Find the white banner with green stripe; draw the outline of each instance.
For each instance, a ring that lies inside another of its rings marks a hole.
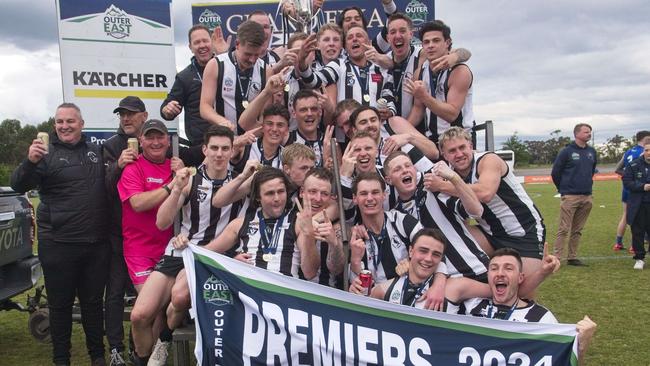
[[[85,121],[84,131],[93,141],[100,143],[115,132],[120,120],[112,113],[122,98],[131,95],[141,97],[151,118],[160,119],[160,107],[174,81],[176,73],[173,26],[171,15],[171,0],[57,0],[58,28],[64,101],[79,105]],[[168,128],[174,132],[177,127],[177,121],[168,123]]]
[[[348,293],[335,289],[270,272],[192,245],[183,254],[193,305],[192,313],[196,322],[196,343],[195,354],[201,365],[464,365],[472,366],[491,365],[546,366],[557,365],[577,365],[575,325],[526,323],[478,318],[417,309]]]

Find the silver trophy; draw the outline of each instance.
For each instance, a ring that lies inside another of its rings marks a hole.
[[[291,19],[296,23],[296,31],[305,33],[306,34],[310,34],[312,30],[312,19],[313,15],[312,0],[291,0],[295,8],[295,19]]]

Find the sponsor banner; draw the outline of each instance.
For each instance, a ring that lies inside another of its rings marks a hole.
[[[278,12],[278,1],[258,0],[240,0],[233,1],[196,2],[192,4],[192,18],[193,24],[203,23],[211,30],[218,26],[222,28],[225,37],[236,34],[237,26],[247,18],[249,13],[255,10],[262,10],[269,13],[274,31],[272,45],[277,46],[283,45],[283,26],[282,17]],[[336,22],[341,10],[350,6],[357,6],[361,7],[368,22],[368,30],[370,38],[373,39],[386,23],[386,16],[380,1],[361,3],[357,1],[345,0],[326,0],[323,6],[322,12],[316,15],[323,22]],[[414,31],[416,35],[420,25],[435,18],[434,9],[434,0],[395,0],[398,11],[404,12],[412,18],[414,25]],[[290,29],[291,34],[295,29]]]
[[[195,354],[200,365],[363,365],[368,364],[391,365],[535,365],[540,366],[563,365],[577,365],[577,347],[575,325],[557,324],[522,323],[447,314],[402,306],[353,294],[260,269],[195,246],[189,246],[183,253],[196,323],[196,341]]]
[[[524,183],[538,184],[542,184],[553,183],[552,178],[549,174],[544,176],[524,176]],[[604,181],[619,180],[622,178],[618,174],[614,173],[597,173],[593,175],[593,181]]]
[[[86,135],[94,142],[107,138],[103,133],[116,131],[120,120],[112,112],[122,98],[129,95],[139,96],[145,104],[150,118],[162,119],[159,114],[160,105],[171,88],[176,74],[171,15],[171,0],[57,0],[59,40],[60,49],[64,100],[79,105],[84,118]],[[175,120],[167,126],[174,132],[178,127]]]

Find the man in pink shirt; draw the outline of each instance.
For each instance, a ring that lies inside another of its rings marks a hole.
[[[172,172],[170,159],[166,157],[170,143],[167,129],[163,122],[153,119],[145,122],[139,141],[142,147],[142,153],[135,162],[126,166],[118,184],[118,192],[122,203],[123,217],[124,255],[130,277],[135,287],[139,291],[163,253],[166,246],[173,234],[173,227],[161,232],[155,225],[158,208],[171,192]]]

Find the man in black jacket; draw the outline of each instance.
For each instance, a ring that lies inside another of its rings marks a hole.
[[[644,234],[650,235],[650,144],[645,144],[643,154],[626,166],[623,178],[624,187],[629,190],[630,193],[626,210],[627,222],[631,227],[632,235],[632,243],[635,253],[634,257],[635,261],[634,269],[643,270],[646,251],[644,245]]]
[[[166,99],[162,102],[160,111],[162,117],[166,120],[170,121],[180,114],[183,108],[185,108],[184,125],[186,135],[190,142],[191,146],[198,146],[199,152],[203,141],[203,135],[211,124],[200,117],[199,106],[201,94],[203,72],[206,64],[213,56],[211,46],[211,40],[209,30],[204,26],[199,24],[192,27],[188,32],[189,46],[193,56],[189,65],[177,74],[173,86]]]
[[[106,337],[110,348],[111,366],[126,365],[122,356],[124,349],[123,339],[124,335],[123,324],[124,296],[125,291],[132,286],[127,270],[123,255],[122,216],[121,203],[117,189],[117,183],[121,176],[123,168],[136,160],[139,152],[128,147],[128,139],[138,137],[141,133],[142,126],[148,117],[145,105],[141,99],[135,96],[128,96],[120,101],[119,105],[113,112],[119,114],[120,124],[116,134],[107,140],[103,145],[103,156],[106,168],[105,182],[110,209],[110,220],[109,237],[111,250],[110,265],[105,297],[105,317]],[[134,288],[131,293],[135,293]]]
[[[30,146],[27,157],[14,172],[11,179],[11,186],[15,191],[24,192],[35,188],[39,189],[41,201],[37,212],[39,256],[43,269],[50,313],[50,329],[53,347],[53,362],[57,365],[70,365],[71,332],[72,328],[72,309],[75,297],[79,298],[87,348],[93,365],[105,365],[103,338],[103,317],[102,300],[108,269],[109,247],[106,237],[108,219],[103,160],[99,146],[87,142],[82,132],[84,123],[79,108],[71,103],[64,103],[57,108],[55,116],[55,134],[51,134],[51,142],[47,147],[40,139],[35,139]]]

